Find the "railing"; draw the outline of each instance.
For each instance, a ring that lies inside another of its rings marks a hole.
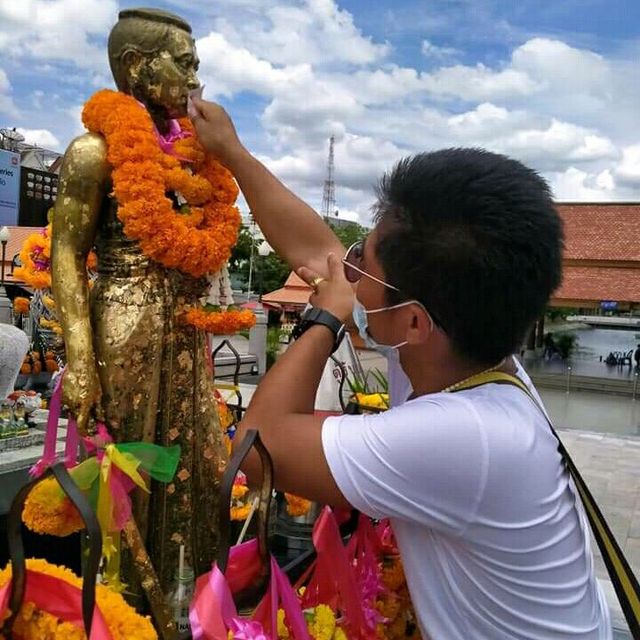
[[[235,368],[231,377],[233,378],[233,385],[216,385],[217,388],[232,391],[235,395],[237,399],[237,403],[227,403],[227,405],[235,414],[236,419],[239,423],[245,410],[243,406],[242,396],[239,385],[239,378],[242,361],[238,351],[228,339],[225,339],[214,349],[211,355],[212,366],[215,373],[215,359],[217,354],[226,346],[233,356],[235,360]],[[227,378],[231,376],[227,375],[219,377],[223,378]]]

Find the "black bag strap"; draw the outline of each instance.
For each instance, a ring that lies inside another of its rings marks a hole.
[[[226,469],[221,483],[219,524],[220,544],[217,559],[217,565],[222,573],[226,571],[231,543],[230,505],[234,481],[242,463],[251,450],[255,448],[260,457],[262,465],[262,482],[259,494],[259,502],[257,510],[257,537],[262,569],[260,577],[252,587],[245,592],[233,595],[238,608],[257,601],[264,590],[270,575],[270,560],[268,540],[269,517],[273,487],[273,466],[271,456],[261,440],[258,431],[254,429],[248,429],[240,444],[234,448],[234,452]]]
[[[590,524],[630,630],[635,640],[640,640],[640,585],[612,532],[596,501],[552,424],[546,412],[526,384],[516,376],[497,371],[492,371],[475,376],[469,383],[460,385],[455,391],[465,390],[491,383],[512,385],[523,391],[532,401],[541,412],[558,442],[558,449],[570,473],[582,501]]]
[[[95,605],[96,580],[101,558],[102,540],[101,531],[94,511],[83,493],[68,474],[63,463],[58,463],[49,467],[41,477],[32,481],[20,489],[13,501],[8,515],[7,528],[9,551],[12,569],[12,578],[9,590],[9,607],[12,615],[4,623],[4,630],[11,638],[11,629],[23,603],[26,587],[26,564],[23,541],[21,535],[22,513],[27,496],[35,486],[49,476],[53,475],[66,495],[78,511],[85,525],[88,539],[88,556],[85,563],[82,590],[82,612],[85,631],[88,639],[90,637]]]

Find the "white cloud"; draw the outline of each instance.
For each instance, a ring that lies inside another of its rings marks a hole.
[[[603,173],[596,176],[591,175],[574,167],[569,167],[565,172],[551,174],[549,178],[555,199],[561,201],[572,201],[605,202],[614,199],[612,189],[612,183],[610,174]]]
[[[230,96],[241,91],[250,91],[263,95],[270,96],[291,85],[309,84],[313,78],[311,67],[306,64],[277,68],[268,61],[258,57],[244,47],[236,47],[227,40],[223,34],[211,33],[209,35],[198,40],[196,44],[201,63],[200,75],[207,87],[207,94]]]
[[[437,60],[441,60],[459,55],[461,53],[458,49],[451,47],[438,46],[426,39],[422,41],[421,50],[422,54],[427,58]]]
[[[539,86],[527,73],[511,68],[496,71],[480,63],[474,67],[459,65],[439,69],[425,78],[425,85],[435,96],[454,97],[470,102],[474,101],[497,100],[517,96],[528,96],[539,90]]]
[[[25,138],[26,143],[41,147],[48,149],[58,150],[60,148],[61,144],[57,137],[50,131],[46,129],[31,129],[17,128],[18,132],[22,134]]]
[[[527,75],[540,86],[551,89],[559,89],[565,94],[580,92],[597,96],[606,96],[611,90],[611,68],[603,57],[591,51],[574,48],[561,41],[542,38],[532,38],[513,52],[511,63],[513,69]]]
[[[13,100],[12,93],[12,88],[8,77],[5,71],[0,67],[0,113],[10,117],[14,117],[18,115],[18,110]]]
[[[14,58],[26,56],[35,59],[51,61],[55,60],[68,62],[80,68],[89,69],[103,69],[106,65],[106,54],[104,48],[91,40],[97,37],[104,36],[116,21],[118,5],[117,0],[71,0],[20,0],[16,2],[1,2],[0,7],[0,51]]]
[[[275,64],[314,64],[323,65],[335,62],[344,62],[359,65],[372,63],[386,56],[391,48],[385,43],[374,43],[371,38],[365,37],[355,25],[351,13],[339,8],[334,0],[303,0],[302,2],[290,3],[279,2],[261,12],[262,19],[255,19],[250,23],[223,18],[216,21],[216,29],[237,45],[251,42],[252,48],[260,53],[261,57]]]
[[[623,184],[634,187],[640,188],[640,144],[636,144],[627,147],[622,150],[622,159],[615,171],[615,175]]]
[[[582,127],[553,118],[548,126],[543,128],[525,129],[517,130],[503,138],[498,138],[492,146],[505,153],[512,155],[521,160],[532,163],[539,168],[543,170],[570,162],[586,160],[598,160],[614,158],[617,154],[614,144],[607,138],[596,134]]]

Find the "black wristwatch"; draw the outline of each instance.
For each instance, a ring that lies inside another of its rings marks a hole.
[[[297,339],[313,325],[323,325],[329,328],[334,335],[334,343],[332,353],[334,353],[340,345],[345,335],[345,325],[339,319],[329,312],[323,309],[312,307],[303,313],[301,319],[292,332],[293,339]]]

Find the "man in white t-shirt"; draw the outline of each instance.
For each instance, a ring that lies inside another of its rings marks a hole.
[[[545,182],[536,174],[512,159],[475,149],[453,149],[418,155],[401,161],[380,183],[375,211],[376,226],[365,241],[345,251],[319,217],[289,191],[243,148],[222,108],[198,100],[192,117],[201,141],[235,176],[268,241],[315,290],[296,341],[260,383],[236,437],[247,428],[258,428],[274,461],[276,487],[330,505],[354,507],[375,518],[391,518],[423,636],[432,640],[561,639],[610,640],[611,632],[608,610],[594,574],[588,527],[544,414],[523,391],[514,386],[490,384],[459,390],[488,369],[515,374],[531,387],[530,380],[510,355],[519,347],[533,321],[541,315],[561,276],[562,228]],[[378,415],[320,418],[313,415],[314,398],[326,360],[338,344],[351,315],[365,342],[388,357],[392,408]],[[245,465],[250,479],[260,476],[260,462],[255,455]]]

